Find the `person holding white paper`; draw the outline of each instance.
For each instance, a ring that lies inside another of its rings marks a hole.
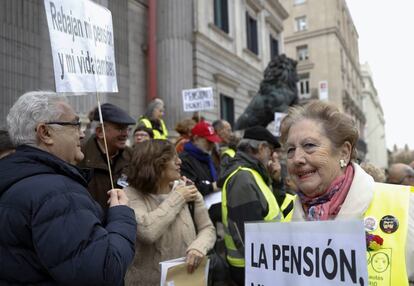
[[[136,211],[137,229],[136,252],[134,260],[127,273],[125,280],[126,285],[143,285],[148,286],[160,284],[160,262],[185,256],[188,266],[188,270],[191,274],[198,266],[206,254],[214,245],[216,237],[215,230],[204,204],[202,196],[192,182],[181,176],[180,171],[181,161],[177,155],[174,145],[166,140],[151,140],[140,143],[134,149],[128,172],[128,180],[129,186],[125,190],[130,200],[130,206]],[[193,219],[188,207],[188,202],[194,202],[194,217]]]
[[[80,148],[80,140],[84,137],[83,126],[74,110],[63,95],[48,91],[32,91],[20,96],[7,115],[8,131],[16,152],[0,160],[0,261],[0,285],[108,285],[121,286],[127,268],[134,256],[134,239],[136,235],[136,225],[134,211],[128,207],[128,199],[121,189],[113,189],[106,193],[106,200],[109,206],[106,219],[103,219],[103,210],[93,199],[87,190],[88,182],[88,174],[74,165],[85,157]]]
[[[358,131],[357,126],[351,117],[341,112],[334,105],[321,101],[313,101],[304,106],[297,106],[290,108],[288,114],[281,123],[281,135],[280,139],[287,154],[287,165],[289,173],[297,189],[298,196],[295,202],[292,220],[296,221],[333,219],[337,220],[346,219],[364,219],[366,233],[367,247],[369,285],[395,285],[404,286],[414,282],[414,195],[408,186],[375,183],[372,177],[365,172],[360,166],[352,162],[356,157],[356,147],[358,140]],[[378,257],[386,257],[386,265],[379,267]]]

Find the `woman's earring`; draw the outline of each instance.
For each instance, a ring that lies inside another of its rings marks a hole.
[[[342,168],[346,167],[347,164],[344,159],[342,159],[338,162],[340,163],[340,167]]]

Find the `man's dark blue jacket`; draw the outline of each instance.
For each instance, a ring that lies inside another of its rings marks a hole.
[[[102,219],[103,212],[99,205],[93,201],[87,189],[87,182],[79,169],[42,150],[27,146],[20,146],[15,153],[0,160],[0,285],[122,285],[125,273],[134,256],[136,233],[136,222],[133,210],[126,206],[111,207],[108,212],[105,225]]]

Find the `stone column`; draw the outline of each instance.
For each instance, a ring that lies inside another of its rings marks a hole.
[[[183,112],[181,90],[193,87],[193,0],[158,0],[157,7],[157,58],[158,96],[164,100],[166,107],[165,121],[169,130],[171,135],[175,133],[170,131],[172,131],[177,122],[187,116],[191,116],[191,114]]]

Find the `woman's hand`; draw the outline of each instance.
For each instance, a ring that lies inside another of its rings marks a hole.
[[[109,208],[110,207],[121,205],[128,205],[129,200],[124,190],[120,189],[111,189],[111,190],[107,192],[109,196],[109,198],[107,202],[109,204]]]
[[[187,269],[188,273],[193,273],[198,267],[202,261],[205,255],[198,251],[199,250],[192,249],[187,252],[186,261],[187,265]]]
[[[185,186],[184,184],[180,184],[176,186],[175,191],[176,191],[182,195],[186,202],[188,202],[195,201],[197,194],[198,191],[195,185],[189,185]]]

